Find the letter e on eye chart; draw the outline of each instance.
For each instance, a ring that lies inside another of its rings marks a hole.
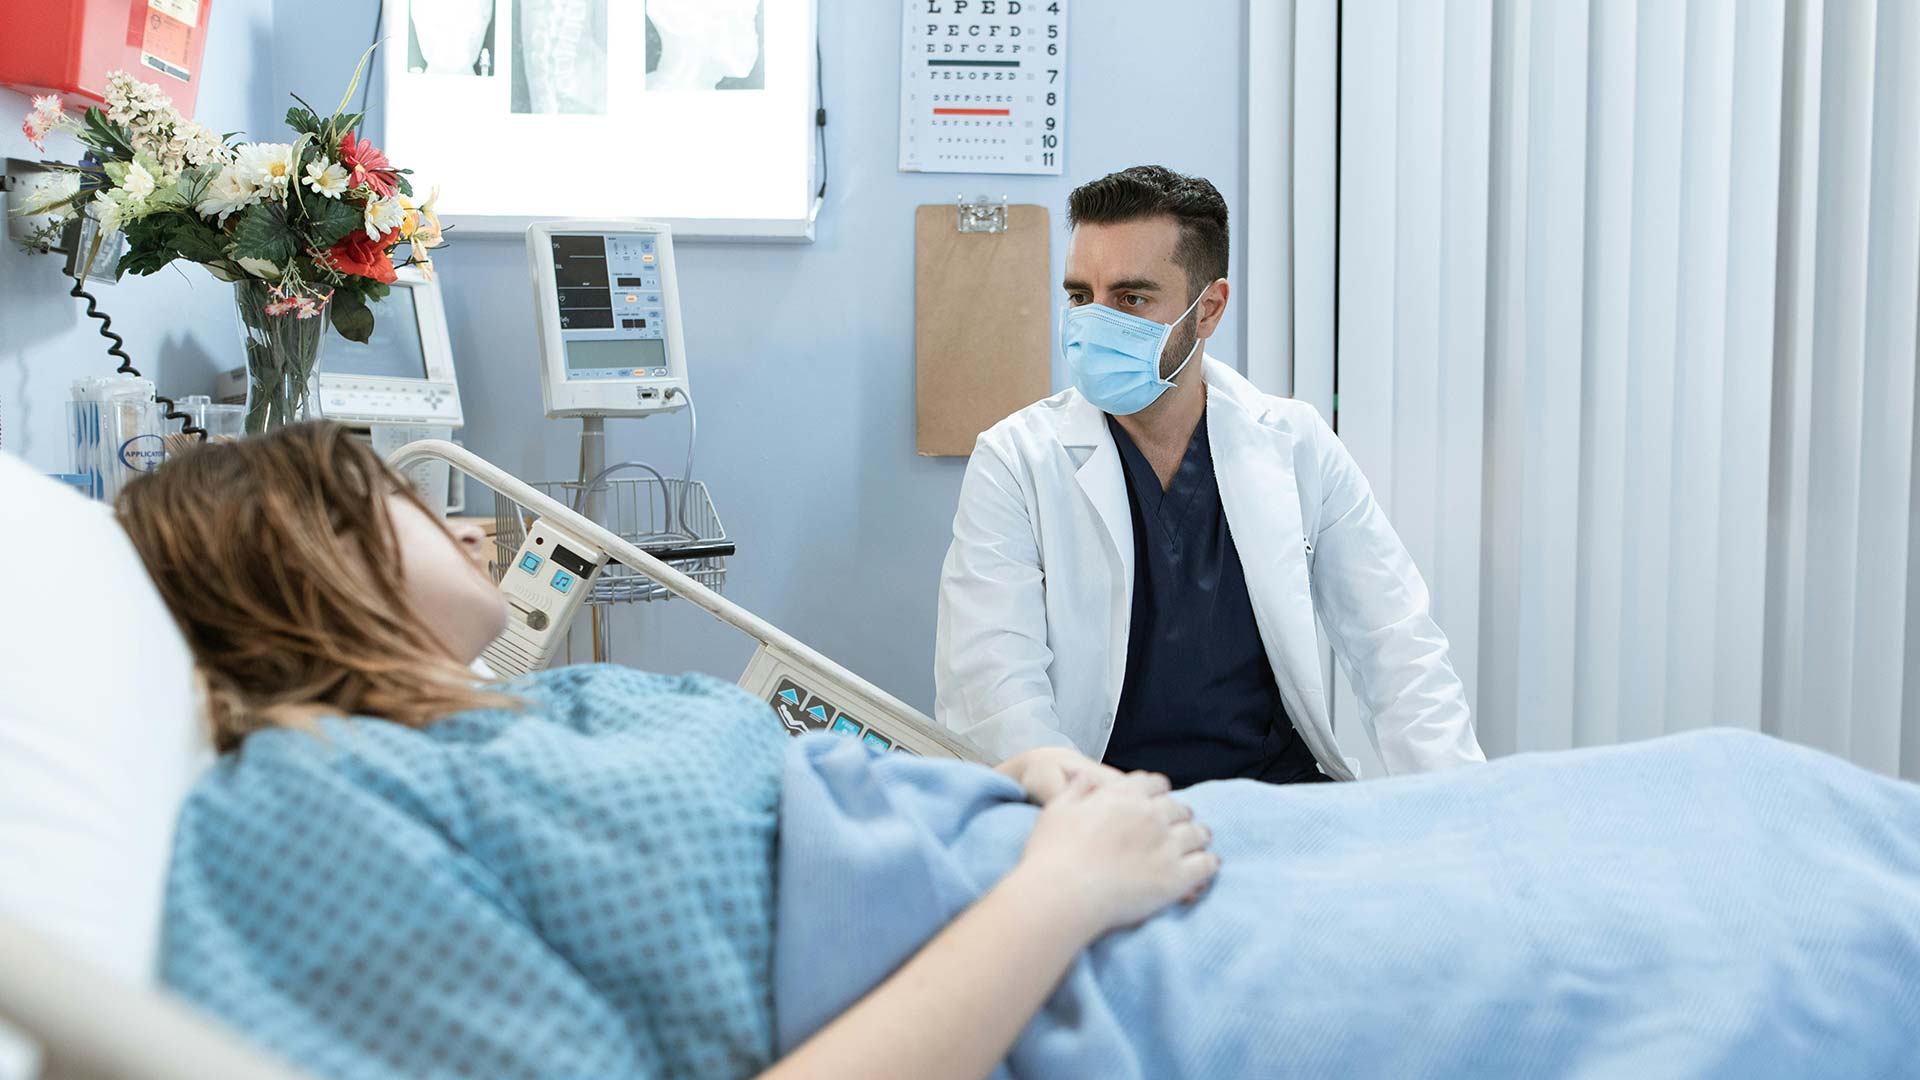
[[[1067,0],[903,0],[899,169],[906,172],[1062,174],[1064,153]]]

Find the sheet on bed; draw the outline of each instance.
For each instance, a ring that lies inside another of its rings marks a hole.
[[[1494,1076],[1893,1076],[1920,1070],[1920,789],[1754,734],[1713,730],[1617,748],[1518,757],[1462,772],[1365,783],[1277,788],[1239,781],[1202,785],[1182,795],[1214,829],[1224,868],[1206,899],[1096,944],[1021,1037],[999,1075],[1022,1077]],[[1036,813],[1012,782],[985,771],[896,755],[873,758],[855,744],[821,736],[804,739],[788,757],[783,788],[774,1004],[782,1053],[856,1001],[1014,864]]]

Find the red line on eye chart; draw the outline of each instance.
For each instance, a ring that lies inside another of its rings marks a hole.
[[[976,116],[1010,116],[1011,109],[980,109],[958,108],[936,108],[932,110],[935,115]]]

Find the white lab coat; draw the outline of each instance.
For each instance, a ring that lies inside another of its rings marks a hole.
[[[941,580],[936,647],[936,718],[998,759],[1041,745],[1069,745],[1098,760],[1106,751],[1121,693],[1129,641],[1135,549],[1122,463],[1101,411],[1071,389],[1019,411],[980,436],[968,465]],[[1430,616],[1428,590],[1353,459],[1311,405],[1262,393],[1230,367],[1206,357],[1208,431],[1220,495],[1243,567],[1258,628],[1287,711],[1324,773],[1339,780],[1357,777],[1357,761],[1342,756],[1332,731],[1315,626],[1316,616],[1348,673],[1382,762],[1391,774],[1430,771],[1483,761],[1445,636]]]

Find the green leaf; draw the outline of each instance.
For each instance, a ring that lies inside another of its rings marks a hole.
[[[116,270],[117,277],[132,274],[142,276],[154,273],[172,261],[178,255],[166,233],[166,218],[156,217],[129,222],[124,229],[129,249],[122,255]]]
[[[346,90],[339,105],[334,112],[336,116],[344,113],[365,70],[368,61],[381,43],[376,41],[365,51],[356,67],[353,77]]]
[[[297,249],[297,237],[289,222],[284,207],[271,202],[262,202],[249,207],[238,216],[234,237],[233,257],[262,259],[282,266],[292,259]]]
[[[175,215],[168,233],[168,241],[180,256],[196,263],[210,264],[226,259],[227,239],[224,234],[189,215]]]
[[[323,139],[328,121],[319,111],[297,94],[289,94],[297,105],[288,111],[287,118],[288,125],[300,133],[312,135],[317,139]]]
[[[80,137],[83,142],[101,154],[103,158],[114,157],[129,159],[133,157],[134,151],[126,134],[106,119],[104,112],[97,107],[88,107],[83,118],[83,132]]]
[[[190,208],[197,204],[223,167],[215,162],[198,166],[191,166],[182,171],[176,186],[183,207]]]
[[[226,259],[216,259],[204,264],[213,276],[218,280],[228,283],[234,283],[245,279],[250,276],[236,264]]]
[[[358,293],[343,289],[335,292],[330,308],[330,319],[333,326],[344,338],[359,343],[365,343],[369,340],[375,324],[374,316],[363,297]]]
[[[138,276],[147,276],[159,271],[172,261],[171,253],[158,249],[142,252],[130,251],[123,255],[116,267],[116,279],[131,274]]]
[[[317,136],[321,128],[321,120],[312,109],[303,105],[289,107],[285,119],[287,126],[298,133]]]
[[[183,170],[173,182],[160,184],[154,193],[147,198],[146,205],[150,212],[190,212],[204,194],[213,174],[218,172],[218,166],[193,166]]]
[[[331,199],[315,197],[307,201],[310,225],[310,245],[317,248],[328,248],[364,225],[364,214],[359,208],[343,199]]]
[[[313,140],[311,136],[302,134],[292,145],[289,155],[290,165],[289,188],[290,196],[288,201],[290,209],[295,207],[305,211],[304,189],[301,180],[304,174],[302,161]]]

